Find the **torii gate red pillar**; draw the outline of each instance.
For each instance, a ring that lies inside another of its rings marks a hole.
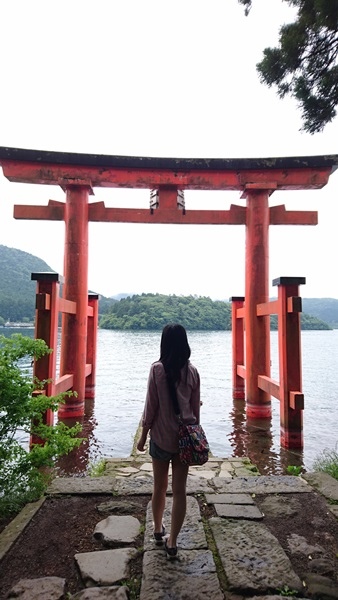
[[[64,215],[65,223],[64,283],[63,297],[77,303],[77,314],[63,314],[61,347],[60,376],[70,373],[74,374],[73,388],[77,395],[67,399],[67,402],[59,407],[59,417],[64,418],[83,416],[84,412],[85,387],[86,381],[87,327],[88,285],[88,200],[90,188],[86,186],[76,185],[69,185],[66,189],[66,199]]]
[[[248,417],[257,418],[271,417],[271,402],[270,395],[257,387],[258,375],[263,374],[270,376],[270,336],[269,317],[258,318],[256,310],[257,304],[267,302],[269,298],[269,221],[270,217],[268,200],[269,196],[269,190],[253,189],[246,188],[247,207],[246,214],[245,278],[245,334],[246,363],[248,367],[246,371],[246,412]]]

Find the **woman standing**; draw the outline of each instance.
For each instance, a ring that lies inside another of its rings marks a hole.
[[[175,558],[177,554],[177,537],[183,524],[186,512],[186,483],[188,472],[188,467],[180,462],[179,454],[178,435],[179,421],[174,409],[174,404],[177,400],[182,421],[186,424],[192,424],[199,423],[200,413],[200,378],[197,370],[189,361],[191,352],[184,327],[178,324],[170,324],[165,326],[162,332],[160,351],[160,359],[152,364],[149,375],[145,405],[142,420],[142,433],[137,445],[138,451],[144,451],[147,435],[150,430],[149,452],[152,458],[154,481],[152,504],[155,543],[162,545],[165,541],[165,548],[168,558]],[[168,482],[168,475],[170,460],[172,464],[172,491],[173,497],[170,534],[166,538],[163,520]]]

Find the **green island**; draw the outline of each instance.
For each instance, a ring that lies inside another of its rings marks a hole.
[[[179,322],[189,330],[213,331],[231,330],[231,302],[223,300],[213,300],[209,297],[166,295],[155,293],[142,293],[120,298],[99,296],[99,327],[104,329],[123,330],[161,330],[167,322]],[[35,298],[36,284],[31,279],[31,272],[53,272],[52,268],[40,258],[20,250],[0,245],[0,326],[19,324],[33,324],[35,315]],[[338,328],[338,299],[326,298],[302,298],[303,310],[301,317],[301,326],[303,330],[327,330]],[[271,316],[271,329],[277,329],[277,317]]]
[[[231,302],[215,301],[208,297],[151,294],[134,295],[109,304],[103,307],[106,312],[100,315],[100,328],[119,330],[160,330],[169,322],[180,322],[187,330],[214,331],[224,331],[231,330]],[[301,329],[306,330],[314,329],[319,330],[328,330],[332,329],[329,324],[315,317],[301,313]],[[272,330],[277,330],[277,316],[270,316]]]

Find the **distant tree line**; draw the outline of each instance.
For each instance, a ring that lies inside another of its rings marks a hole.
[[[183,296],[154,294],[142,294],[125,298],[111,305],[108,313],[100,318],[100,327],[108,329],[141,330],[161,330],[168,322],[180,322],[187,330],[231,330],[231,304],[219,301],[214,301],[206,297]]]
[[[142,294],[129,297],[105,306],[106,314],[100,315],[100,328],[119,330],[161,330],[168,322],[179,322],[188,330],[231,330],[231,304],[223,301],[214,301],[207,297],[165,295],[157,294]],[[306,314],[301,314],[301,329],[331,329],[328,324]],[[277,317],[271,316],[271,329],[277,329]]]

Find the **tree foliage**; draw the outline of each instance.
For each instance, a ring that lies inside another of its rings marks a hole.
[[[207,297],[197,297],[191,296],[185,297],[173,295],[169,296],[158,294],[143,294],[125,298],[113,303],[100,320],[100,327],[105,329],[126,330],[161,330],[168,322],[179,322],[188,330],[231,330],[231,304],[223,301],[213,301]],[[308,315],[302,314],[302,329],[331,329],[326,323]],[[271,329],[277,329],[277,319],[271,316]]]
[[[35,298],[36,282],[31,280],[31,272],[50,272],[51,268],[42,260],[30,254],[20,250],[0,245],[0,279],[1,283],[0,296],[0,315],[5,322],[9,319],[11,322],[16,321],[22,322],[28,319],[33,322],[35,313]]]
[[[63,422],[51,427],[43,423],[43,414],[48,409],[56,410],[59,403],[63,402],[67,393],[52,397],[47,397],[42,394],[34,395],[33,391],[42,387],[44,382],[33,381],[32,376],[28,369],[23,368],[23,359],[39,358],[50,351],[43,340],[35,340],[15,333],[10,339],[0,335],[0,515],[15,512],[25,503],[37,499],[42,492],[48,480],[47,472],[42,468],[53,466],[55,459],[67,453],[81,443],[81,439],[76,437],[80,429],[79,425],[69,429]],[[45,443],[41,445],[34,444],[29,452],[28,441],[31,435],[37,436]]]
[[[190,296],[186,297],[173,295],[168,296],[159,294],[143,294],[125,298],[112,304],[108,313],[101,318],[99,327],[108,329],[141,330],[160,330],[169,322],[180,322],[187,330],[225,330],[231,328],[231,308],[229,304],[219,301],[213,302],[210,298]]]
[[[263,49],[263,60],[256,65],[261,81],[269,86],[276,85],[278,94],[282,99],[288,94],[296,98],[301,108],[303,123],[302,129],[312,134],[321,131],[336,115],[336,109],[338,102],[338,0],[284,0],[290,5],[298,9],[296,18],[294,22],[281,26],[279,33],[279,47]],[[246,15],[250,11],[252,0],[238,0],[245,8]]]

